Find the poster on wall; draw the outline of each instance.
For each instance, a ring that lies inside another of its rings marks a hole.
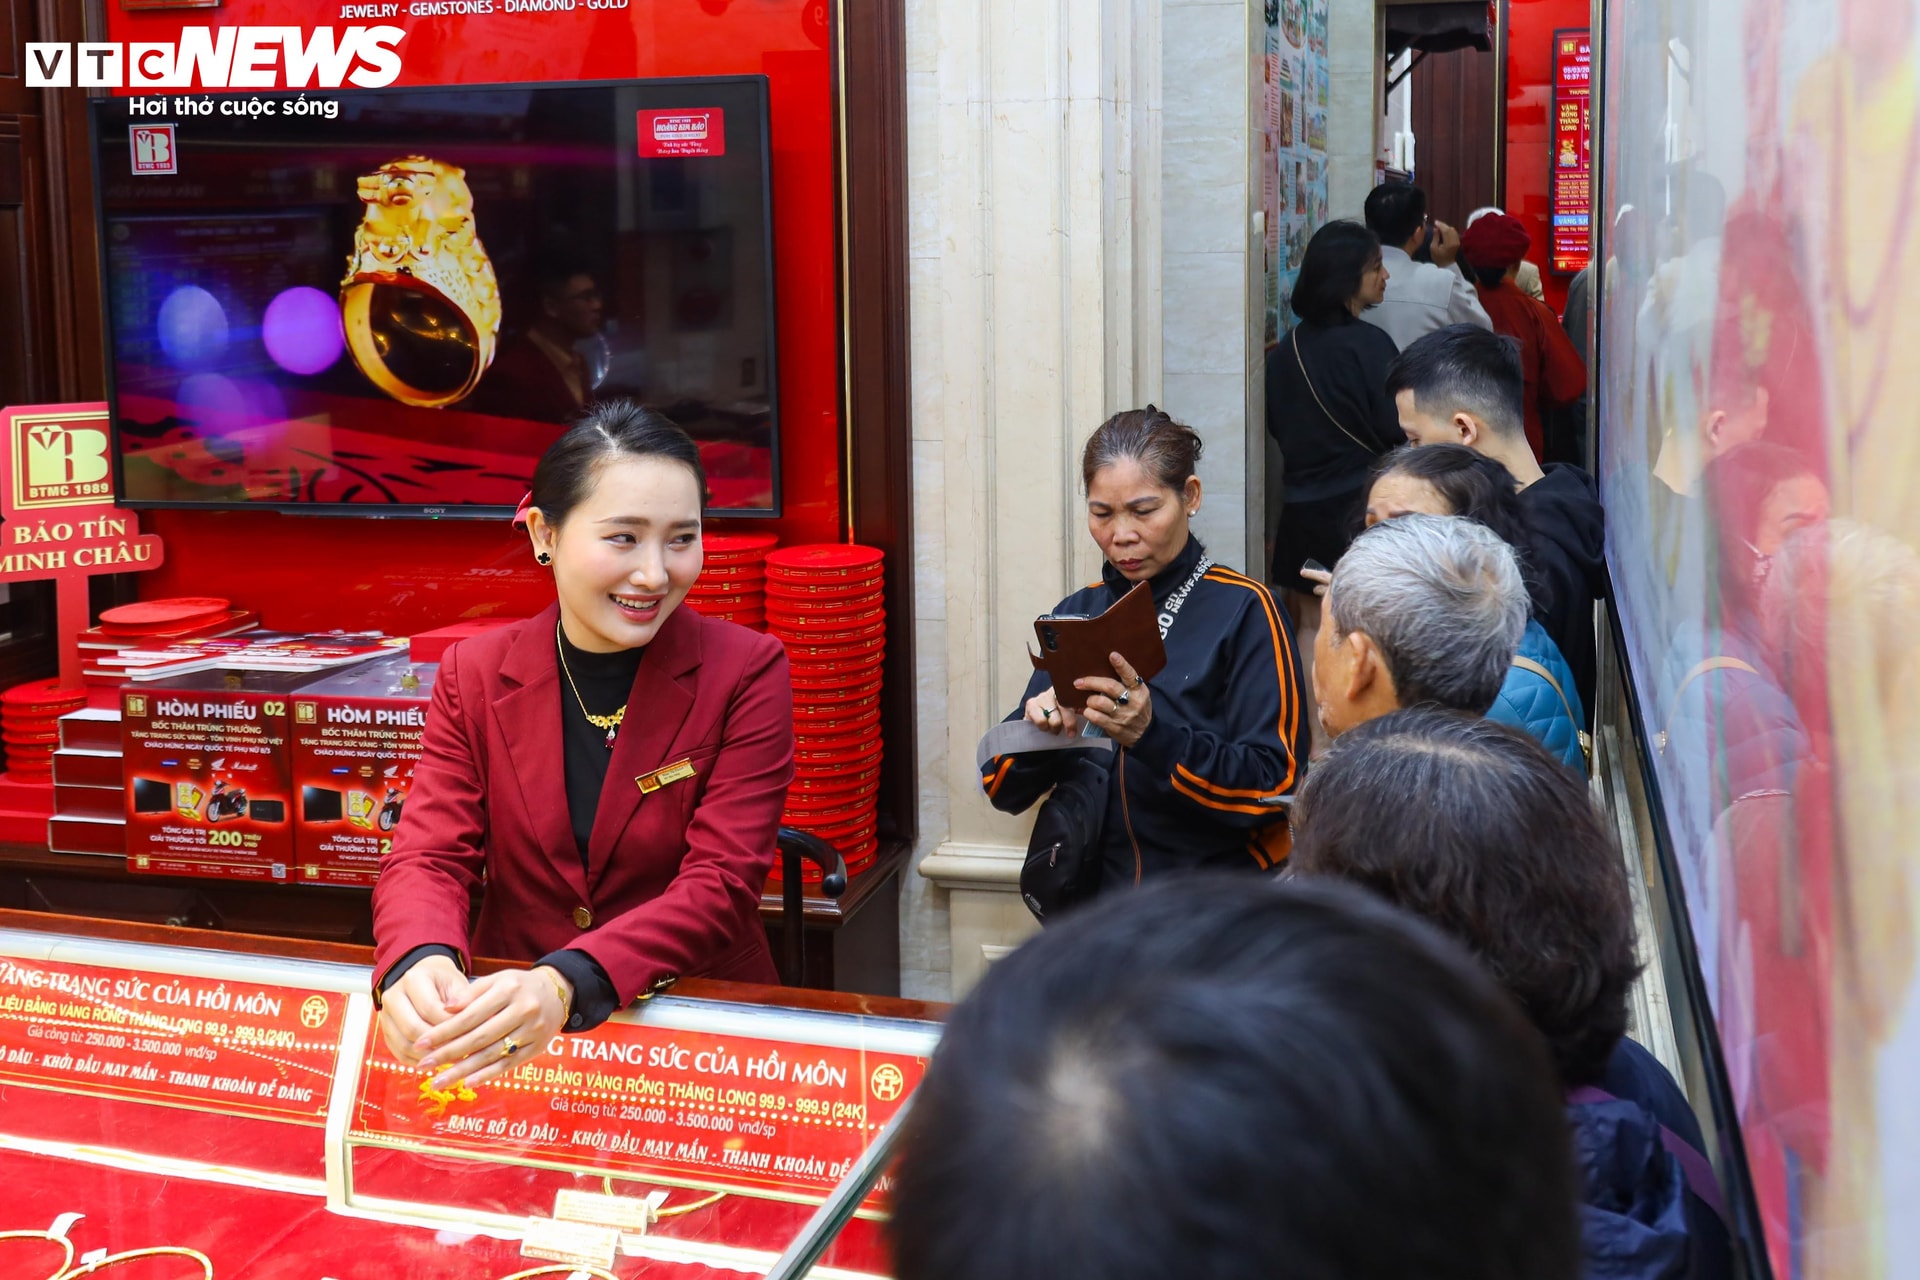
[[[1308,239],[1328,218],[1326,168],[1329,73],[1326,53],[1328,0],[1267,0],[1265,7],[1265,118],[1262,161],[1262,205],[1265,215],[1266,291],[1265,341],[1272,343],[1291,322],[1290,297]]]
[[[1557,274],[1573,275],[1588,265],[1591,255],[1590,99],[1591,41],[1588,29],[1560,29],[1553,34],[1554,113],[1552,134],[1551,193],[1552,235],[1550,269]]]

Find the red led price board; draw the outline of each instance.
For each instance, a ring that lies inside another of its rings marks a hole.
[[[1591,94],[1591,43],[1589,29],[1558,29],[1553,36],[1554,108],[1551,169],[1552,179],[1551,202],[1552,224],[1551,271],[1573,275],[1588,265],[1591,257],[1591,183],[1590,144]]]

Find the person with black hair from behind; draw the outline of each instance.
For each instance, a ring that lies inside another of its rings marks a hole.
[[[1597,671],[1593,605],[1606,593],[1604,516],[1591,476],[1571,464],[1540,465],[1526,439],[1523,412],[1524,382],[1517,346],[1509,339],[1469,325],[1455,325],[1426,336],[1402,351],[1387,373],[1387,394],[1394,399],[1406,440],[1413,444],[1460,443],[1501,462],[1514,476],[1532,540],[1526,553],[1540,584],[1533,611],[1568,662],[1590,725]]]
[[[905,1124],[890,1227],[899,1280],[1275,1280],[1573,1280],[1579,1273],[1577,1190],[1557,1088],[1539,1038],[1477,966],[1438,933],[1343,886],[1193,876],[1095,905],[1000,960],[952,1015]]]
[[[1284,501],[1273,552],[1272,581],[1298,596],[1289,602],[1298,620],[1305,617],[1314,585],[1298,574],[1308,558],[1330,566],[1338,560],[1356,528],[1371,461],[1401,442],[1392,400],[1384,392],[1385,372],[1398,351],[1384,330],[1357,321],[1382,299],[1388,278],[1378,237],[1357,222],[1335,221],[1317,230],[1308,245],[1289,305],[1301,321],[1266,354],[1266,426],[1284,458]]]
[[[1545,1037],[1563,1088],[1584,1184],[1584,1233],[1588,1280],[1722,1280],[1732,1268],[1723,1197],[1703,1151],[1701,1129],[1678,1086],[1657,1059],[1626,1036],[1629,994],[1640,969],[1625,864],[1583,782],[1524,733],[1477,717],[1425,706],[1376,718],[1341,737],[1314,770],[1294,808],[1294,869],[1302,878],[1340,878],[1436,924],[1478,957]]]
[[[1365,225],[1379,237],[1389,279],[1383,302],[1361,317],[1386,332],[1401,349],[1428,333],[1450,324],[1467,323],[1491,330],[1492,325],[1472,285],[1456,266],[1462,239],[1452,226],[1429,217],[1425,190],[1411,183],[1391,182],[1374,187],[1364,202]],[[1431,262],[1418,262],[1414,257],[1424,246],[1430,250]]]

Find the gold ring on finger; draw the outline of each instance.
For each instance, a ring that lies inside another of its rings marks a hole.
[[[510,1037],[503,1040],[501,1051],[499,1055],[502,1059],[514,1056],[522,1046]]]

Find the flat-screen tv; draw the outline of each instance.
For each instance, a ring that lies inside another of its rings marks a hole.
[[[779,515],[779,445],[767,80],[757,76],[548,85],[197,96],[210,113],[135,113],[135,98],[91,102],[117,495],[134,507],[258,507],[375,515],[494,516],[520,502],[541,453],[588,403],[624,396],[667,414],[698,441],[709,480],[708,512],[732,517]]]

